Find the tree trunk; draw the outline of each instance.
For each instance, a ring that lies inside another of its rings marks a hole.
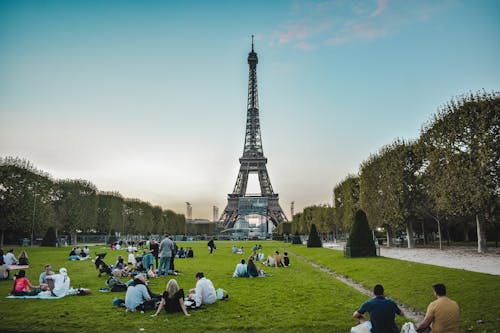
[[[464,241],[467,242],[469,241],[469,232],[468,223],[465,223],[464,226]]]
[[[387,247],[391,247],[392,243],[391,241],[391,237],[389,228],[386,229],[387,246]]]
[[[408,248],[413,248],[415,247],[413,235],[413,230],[412,223],[413,222],[409,221],[406,226],[407,238]]]
[[[425,228],[425,224],[423,220],[422,219],[421,226],[422,232],[423,244],[425,245],[427,244],[426,237]]]
[[[480,219],[478,214],[476,214],[477,235],[478,241],[478,253],[483,253],[487,251],[486,236],[485,227],[484,229],[484,224]]]
[[[441,228],[439,219],[436,219],[438,225],[438,229],[439,245],[439,249],[442,250],[442,239]]]
[[[3,249],[4,243],[4,230],[3,228],[1,234],[0,247],[2,247]]]

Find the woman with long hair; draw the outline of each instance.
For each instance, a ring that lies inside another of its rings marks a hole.
[[[156,312],[152,317],[158,315],[164,307],[167,313],[183,312],[186,316],[190,316],[184,303],[184,290],[180,288],[176,280],[171,278],[166,285],[166,289],[162,296],[160,303]]]

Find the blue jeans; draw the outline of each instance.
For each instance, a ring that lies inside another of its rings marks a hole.
[[[164,267],[165,269],[165,276],[169,276],[168,275],[170,264],[171,257],[160,257],[160,263],[158,267],[158,271],[157,274],[159,278],[162,274],[162,271]]]

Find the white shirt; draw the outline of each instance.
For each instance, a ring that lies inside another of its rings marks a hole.
[[[7,252],[4,256],[4,260],[5,264],[10,265],[17,264],[17,260],[13,253],[11,252]]]
[[[216,299],[216,294],[214,286],[210,280],[204,277],[198,281],[196,285],[194,298],[197,307],[203,304],[211,304],[215,303]]]
[[[54,281],[54,288],[52,291],[53,294],[59,297],[60,296],[65,296],[67,291],[70,289],[70,280],[69,276],[60,274],[54,274],[56,275],[52,275],[46,276],[46,278],[55,280]]]

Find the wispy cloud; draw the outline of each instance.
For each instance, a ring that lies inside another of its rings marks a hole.
[[[383,13],[386,8],[387,4],[388,4],[388,0],[377,0],[376,3],[377,3],[377,7],[370,15],[371,17],[375,17],[378,16]]]
[[[430,18],[439,10],[446,6],[444,3],[438,4],[431,1],[405,2],[396,2],[388,0],[351,1],[325,0],[327,1],[296,2],[291,6],[288,21],[280,25],[272,34],[272,45],[289,46],[303,50],[312,50],[323,45],[337,45],[370,40],[377,40],[398,32],[406,26],[411,24],[420,23]]]

